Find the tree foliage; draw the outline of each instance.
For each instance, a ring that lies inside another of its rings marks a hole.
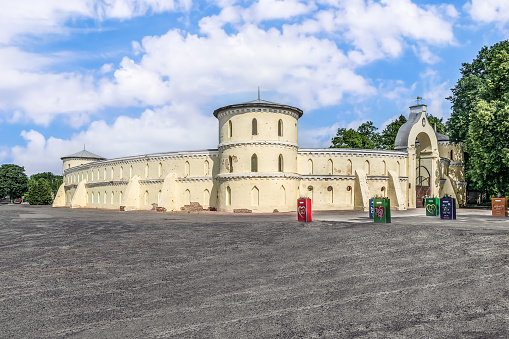
[[[507,134],[507,111],[509,107],[509,41],[502,41],[490,47],[483,47],[472,62],[462,64],[461,72],[462,76],[452,90],[451,102],[453,111],[447,125],[450,132],[451,141],[463,141],[465,145],[465,156],[467,180],[471,188],[488,191],[492,195],[509,193],[509,172]]]
[[[379,143],[379,136],[376,132],[377,128],[376,128],[371,121],[367,121],[359,126],[357,130],[343,128],[339,128],[337,132],[336,137],[332,138],[332,144],[331,148],[357,148],[372,149],[377,147]]]
[[[53,194],[56,194],[59,188],[63,181],[63,177],[60,175],[56,175],[50,172],[41,172],[43,173],[38,173],[31,176],[30,179],[38,179],[43,178],[47,180],[50,185],[51,189],[51,192],[53,192]]]
[[[28,179],[24,171],[24,167],[19,166],[14,164],[5,164],[0,166],[0,197],[10,196],[11,200],[21,197],[25,193],[27,189],[27,185]]]
[[[407,121],[406,117],[404,115],[400,115],[397,119],[388,124],[385,129],[381,132],[380,137],[380,147],[385,149],[392,150],[394,149],[395,140],[400,127]]]
[[[47,205],[52,203],[52,191],[51,186],[47,179],[41,177],[39,178],[31,178],[28,184],[28,191],[26,195],[25,199],[29,204],[34,205]]]

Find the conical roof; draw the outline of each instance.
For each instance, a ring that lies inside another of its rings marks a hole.
[[[70,158],[92,159],[97,160],[105,160],[107,159],[103,157],[90,152],[84,149],[76,153],[74,153],[70,155],[62,157],[61,160],[67,159]]]

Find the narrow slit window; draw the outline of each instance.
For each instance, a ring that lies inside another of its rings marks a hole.
[[[257,119],[252,119],[252,135],[256,135],[258,134],[257,131]]]

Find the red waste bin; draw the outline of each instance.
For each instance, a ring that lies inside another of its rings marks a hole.
[[[311,209],[311,199],[305,198],[301,199],[298,199],[297,204],[298,204],[297,211],[298,217],[298,221],[305,222],[310,222],[312,221],[311,214],[312,210]]]

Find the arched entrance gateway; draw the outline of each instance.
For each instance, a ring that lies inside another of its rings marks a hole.
[[[395,150],[408,151],[407,165],[409,197],[407,199],[407,205],[409,208],[416,207],[424,207],[423,200],[425,197],[440,196],[440,184],[439,175],[440,157],[437,136],[433,128],[429,123],[426,113],[426,105],[416,105],[410,107],[411,112],[407,121],[399,130],[395,142]]]

